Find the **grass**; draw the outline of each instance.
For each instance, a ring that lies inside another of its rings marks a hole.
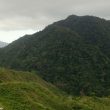
[[[79,97],[69,96],[64,93],[58,89],[54,86],[50,84],[43,80],[35,74],[33,73],[18,71],[11,70],[2,68],[0,70],[0,107],[3,107],[4,109],[5,110],[110,110],[110,97],[99,98],[97,97],[89,97],[85,96],[83,97]]]

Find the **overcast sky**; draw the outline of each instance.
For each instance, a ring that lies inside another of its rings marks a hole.
[[[101,17],[108,19],[110,19],[110,0],[0,0],[0,41],[11,42],[16,39],[24,35],[25,34],[31,34],[37,31],[42,29],[47,25],[53,22],[58,20],[63,19],[72,14],[79,15],[93,15]]]

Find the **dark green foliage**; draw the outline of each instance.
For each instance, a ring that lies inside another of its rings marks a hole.
[[[17,69],[22,70],[34,71],[38,71],[39,75],[43,77],[43,79],[44,79],[52,83],[63,90],[70,94],[81,95],[88,95],[105,96],[110,95],[110,22],[96,17],[87,16],[81,17],[72,15],[65,20],[60,21],[53,24],[47,27],[42,31],[29,36],[30,35],[27,35],[19,39],[8,46],[7,47],[0,50],[0,65],[5,67]]]

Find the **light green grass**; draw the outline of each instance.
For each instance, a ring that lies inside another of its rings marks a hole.
[[[0,68],[0,107],[3,107],[4,109],[5,110],[110,110],[110,98],[105,98],[89,97],[83,96],[85,97],[77,97],[69,96],[64,93],[58,89],[54,86],[46,82],[33,73],[16,71],[7,69]]]

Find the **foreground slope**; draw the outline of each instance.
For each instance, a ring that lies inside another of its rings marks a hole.
[[[5,48],[1,49],[0,50],[0,65],[5,67],[17,69],[22,70],[34,71],[38,71],[39,75],[44,79],[47,81],[52,83],[61,89],[65,91],[70,94],[79,95],[86,95],[93,96],[91,95],[102,96],[106,96],[110,95],[110,52],[110,22],[106,20],[95,17],[87,16],[81,17],[72,15],[66,19],[55,23],[47,27],[42,31],[34,34],[32,35],[27,35],[15,41]]]
[[[104,98],[90,97],[76,97],[68,96],[59,90],[55,87],[39,78],[36,74],[27,72],[19,72],[12,70],[0,68],[0,108],[4,108],[4,110],[109,110],[110,108],[110,98],[108,97]]]
[[[62,99],[61,101],[62,95],[61,97],[60,91],[53,86],[47,83],[41,79],[36,75],[34,73],[24,72],[19,72],[10,70],[2,69],[4,68],[0,69],[0,101],[1,107],[2,107],[6,110],[36,110],[34,109],[41,110],[60,110],[71,109],[65,106],[67,105],[64,105]]]

